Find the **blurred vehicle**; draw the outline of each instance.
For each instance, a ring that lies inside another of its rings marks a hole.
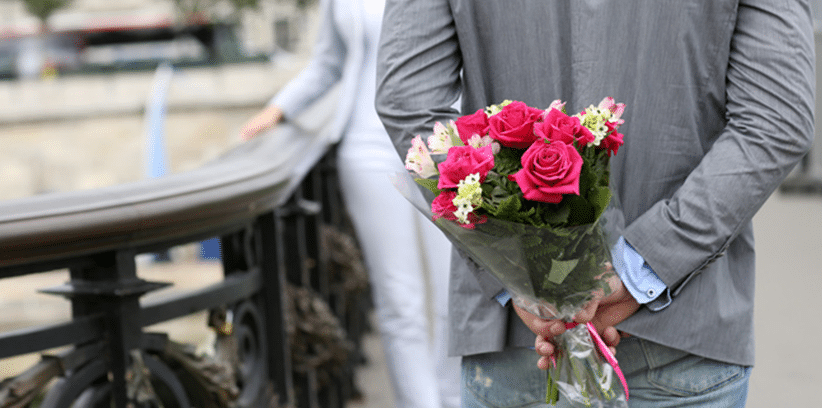
[[[109,72],[127,70],[152,70],[162,63],[169,63],[177,66],[205,65],[266,59],[268,56],[245,56],[235,33],[236,27],[228,24],[207,21],[201,18],[182,25],[169,17],[145,23],[116,19],[99,21],[82,28],[57,30],[20,34],[10,33],[0,34],[0,79],[29,79],[59,75],[79,73]]]

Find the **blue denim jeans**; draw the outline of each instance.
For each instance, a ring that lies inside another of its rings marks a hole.
[[[618,348],[617,357],[628,382],[630,397],[628,404],[632,408],[695,407],[736,408],[745,406],[751,367],[737,366],[699,357],[638,338],[629,337],[622,340]],[[462,357],[462,408],[497,407],[551,407],[545,403],[546,373],[536,367],[537,355],[532,349],[519,348],[497,353],[491,353]],[[557,407],[566,407],[561,397]]]

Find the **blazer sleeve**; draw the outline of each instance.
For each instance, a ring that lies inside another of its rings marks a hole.
[[[455,28],[448,0],[387,0],[378,51],[376,109],[400,156],[404,159],[413,137],[432,133],[434,122],[444,122],[457,118],[458,112],[451,107],[459,99],[461,59]]]
[[[305,109],[327,93],[335,84],[341,80],[347,52],[346,46],[335,23],[333,12],[333,0],[322,0],[320,6],[321,13],[319,26],[310,60],[304,69],[290,81],[271,99],[270,104],[280,106],[285,118],[294,118]]]
[[[670,199],[657,203],[625,229],[625,237],[637,250],[665,283],[677,293],[688,280],[722,254],[791,170],[808,151],[814,136],[814,115],[815,65],[813,27],[808,1],[743,0],[739,2],[726,75],[726,126],[700,162]]]
[[[462,65],[456,30],[447,0],[387,0],[386,4],[378,53],[376,109],[398,153],[403,160],[411,144],[411,139],[417,135],[426,136],[432,132],[435,122],[445,123],[458,117],[459,113],[454,107],[460,97],[460,73]],[[483,271],[458,250],[457,252],[466,260],[470,270],[485,298],[493,299],[504,287],[489,274]],[[458,279],[473,279],[461,275]]]

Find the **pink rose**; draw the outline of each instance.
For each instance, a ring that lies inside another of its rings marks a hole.
[[[600,148],[608,150],[611,156],[617,154],[618,148],[624,144],[623,135],[617,132],[618,124],[611,122],[606,122],[606,126],[608,127],[608,134],[600,143]]]
[[[579,178],[583,160],[576,148],[561,142],[556,141],[549,143],[535,143],[523,154],[521,161],[523,168],[516,173],[509,176],[510,180],[515,181],[523,192],[525,199],[536,201],[552,203],[559,203],[562,199],[564,194],[574,194],[579,195]]]
[[[484,181],[487,174],[494,166],[494,157],[492,151],[492,146],[488,145],[480,148],[475,148],[471,146],[461,146],[451,147],[448,151],[446,160],[438,165],[440,176],[437,187],[440,189],[451,188],[457,188],[459,181],[465,179],[469,174],[480,173],[480,182]]]
[[[463,143],[468,144],[468,141],[475,133],[482,137],[488,134],[489,124],[487,115],[483,109],[479,109],[474,114],[462,116],[455,121],[455,125],[457,129],[459,136]]]
[[[469,223],[465,224],[459,222],[455,212],[459,209],[454,205],[453,201],[457,194],[457,190],[443,190],[432,202],[431,207],[434,221],[440,218],[456,222],[461,226],[467,229],[474,229],[474,225],[487,222],[487,216],[483,215],[479,216],[473,213],[468,214],[468,219]]]
[[[444,190],[432,201],[431,208],[433,215],[433,219],[444,218],[448,220],[456,221],[457,219],[456,215],[454,214],[457,208],[453,203],[453,199],[457,196],[457,191],[453,190]]]
[[[545,112],[542,110],[530,107],[523,102],[515,101],[502,108],[500,112],[494,115],[489,118],[489,133],[492,138],[497,140],[504,146],[515,148],[524,149],[528,148],[536,139],[534,132],[534,125],[542,116]]]
[[[589,129],[582,125],[578,117],[569,116],[557,109],[550,109],[544,120],[536,124],[534,128],[535,134],[540,137],[549,141],[560,141],[566,144],[573,145],[580,147],[584,146],[595,141],[595,136]]]

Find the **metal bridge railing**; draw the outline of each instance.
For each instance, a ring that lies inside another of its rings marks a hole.
[[[69,281],[41,291],[70,299],[71,318],[65,322],[0,333],[0,359],[58,348],[65,351],[43,356],[39,363],[0,384],[0,407],[181,407],[343,407],[356,391],[353,378],[359,360],[359,340],[367,328],[368,290],[364,268],[337,189],[334,148],[325,138],[285,125],[276,132],[241,145],[215,161],[193,171],[95,190],[52,194],[0,202],[0,288],[6,278],[62,269],[69,270]],[[135,265],[136,255],[161,252],[182,244],[197,242],[219,236],[224,279],[217,283],[146,303],[141,297],[170,284],[142,279]],[[164,333],[148,332],[147,326],[208,310],[208,325],[215,333],[214,356],[197,355],[192,345],[177,343]]]

